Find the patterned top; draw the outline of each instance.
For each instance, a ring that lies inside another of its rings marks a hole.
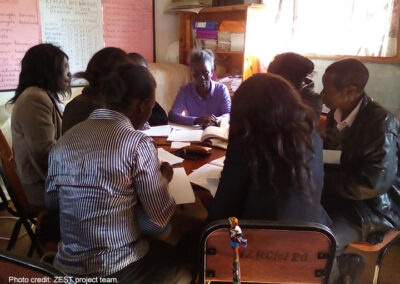
[[[144,134],[135,130],[127,117],[120,113],[105,109],[96,109],[87,120],[79,124],[62,136],[50,153],[48,176],[46,182],[46,205],[51,208],[59,208],[60,214],[61,241],[54,265],[71,275],[84,276],[96,275],[107,276],[120,270],[143,257],[147,253],[148,245],[146,241],[140,238],[138,222],[134,207],[139,201],[148,216],[158,225],[163,226],[167,224],[175,209],[175,203],[168,193],[165,180],[160,173],[156,149],[153,140]]]

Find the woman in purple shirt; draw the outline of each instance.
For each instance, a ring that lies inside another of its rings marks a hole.
[[[231,100],[229,92],[226,86],[220,83],[211,80],[214,69],[214,56],[211,50],[206,49],[204,50],[193,50],[190,57],[190,64],[193,81],[181,87],[176,97],[173,105],[169,113],[169,121],[175,123],[187,125],[200,125],[204,128],[213,125],[217,125],[222,115],[229,116],[231,105]]]

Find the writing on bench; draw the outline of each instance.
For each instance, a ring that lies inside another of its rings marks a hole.
[[[286,252],[270,250],[269,251],[255,250],[254,250],[245,249],[240,251],[240,258],[245,259],[247,258],[261,260],[277,261],[296,262],[303,262],[307,261],[308,257],[308,253],[292,252]]]

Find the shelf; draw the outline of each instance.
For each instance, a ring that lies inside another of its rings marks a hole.
[[[255,4],[253,3],[251,4],[232,5],[226,6],[220,6],[203,8],[200,12],[201,13],[214,13],[223,12],[242,11],[246,11],[249,7],[253,8],[263,8],[266,6],[263,4]]]
[[[221,50],[212,50],[214,54],[230,55],[239,55],[243,56],[244,51],[237,51]]]

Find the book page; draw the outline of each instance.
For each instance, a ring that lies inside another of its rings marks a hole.
[[[182,142],[201,142],[201,138],[203,133],[203,130],[193,130],[177,129],[173,128],[170,134],[167,139],[167,141]]]
[[[228,140],[229,128],[227,127],[220,127],[214,126],[210,126],[205,129],[204,128],[203,134],[201,138],[202,140],[200,141],[203,141],[209,138],[218,138],[226,140]]]
[[[175,165],[183,162],[184,159],[170,153],[162,148],[158,148],[158,157],[161,162],[167,162],[171,165]]]
[[[185,172],[184,168],[174,168],[174,174],[172,179],[170,183],[169,184],[169,191],[172,196],[177,204],[194,203],[195,201],[195,196],[191,185],[188,177]]]

